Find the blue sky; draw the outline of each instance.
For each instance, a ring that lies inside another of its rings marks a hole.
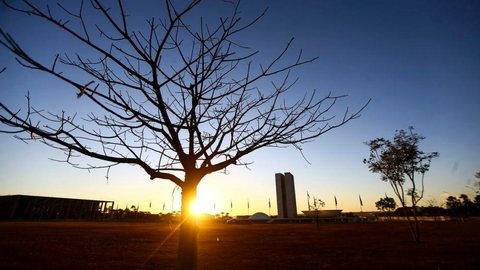
[[[199,197],[205,201],[205,210],[212,211],[214,202],[218,211],[230,212],[230,200],[234,205],[233,214],[248,213],[246,200],[250,201],[250,213],[261,211],[268,213],[268,199],[275,200],[274,177],[275,172],[290,172],[295,175],[298,209],[306,209],[306,191],[324,200],[327,208],[334,208],[333,196],[338,197],[339,207],[347,211],[359,211],[358,194],[362,196],[365,210],[375,210],[374,202],[386,193],[393,196],[389,186],[369,171],[362,161],[368,154],[368,148],[363,142],[378,137],[391,138],[396,130],[414,126],[417,132],[428,138],[422,144],[422,150],[441,152],[426,176],[426,196],[424,200],[436,200],[440,205],[448,194],[473,193],[467,186],[472,184],[474,173],[480,170],[480,75],[480,4],[476,1],[245,1],[241,3],[242,18],[252,18],[269,6],[266,16],[253,28],[238,38],[242,43],[260,51],[257,61],[267,61],[285,45],[291,37],[295,37],[293,55],[300,47],[307,57],[319,56],[318,60],[294,71],[300,80],[292,94],[287,97],[293,99],[314,88],[321,93],[349,94],[348,98],[339,104],[338,109],[357,108],[371,98],[371,102],[360,118],[305,145],[304,154],[311,164],[307,163],[294,148],[261,150],[246,159],[255,163],[248,168],[232,167],[227,175],[218,173],[207,176],[199,188]],[[6,134],[0,134],[0,194],[23,194],[115,200],[120,206],[140,204],[141,209],[148,210],[148,204],[152,200],[152,211],[159,212],[165,201],[167,211],[171,209],[173,184],[160,180],[150,181],[140,168],[124,166],[113,169],[107,182],[104,171],[89,172],[72,168],[65,164],[54,162],[48,158],[61,158],[63,154],[38,143],[25,144]],[[63,109],[72,112],[96,109],[78,102],[73,91],[66,89],[65,85],[43,74],[20,68],[11,54],[0,48],[0,62],[8,68],[0,77],[0,99],[15,108],[24,108],[24,97],[28,90],[36,107],[58,112]],[[66,36],[32,18],[11,13],[2,6],[0,10],[0,26],[19,40],[27,50],[45,59],[51,59],[56,52],[79,52]],[[163,13],[149,1],[146,6],[134,5],[130,2],[125,5],[130,11],[132,23],[138,27],[142,27],[143,17],[159,16]],[[200,5],[197,12],[209,18],[217,18],[224,9],[218,8],[218,1],[209,0]],[[179,191],[173,195],[173,209],[178,210]],[[272,206],[271,214],[277,213]]]

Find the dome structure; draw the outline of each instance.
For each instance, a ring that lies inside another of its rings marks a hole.
[[[267,221],[271,219],[268,215],[262,212],[258,212],[254,214],[248,218],[249,220],[256,221]]]

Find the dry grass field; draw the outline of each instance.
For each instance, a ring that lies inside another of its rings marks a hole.
[[[202,224],[199,239],[199,269],[417,269],[479,269],[480,265],[480,223],[470,222],[422,223],[423,240],[420,244],[412,242],[406,223],[330,224],[320,224],[319,228],[311,224],[251,224],[247,225],[233,224]],[[168,239],[173,229],[168,224],[152,223],[69,222],[67,221],[57,222],[0,222],[0,269],[170,269],[174,267],[177,236],[174,232]]]

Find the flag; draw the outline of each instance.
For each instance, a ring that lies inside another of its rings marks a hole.
[[[363,206],[363,204],[360,194],[359,197],[360,205]]]
[[[311,209],[310,200],[310,196],[307,190],[307,200],[308,208],[309,212]]]
[[[149,207],[150,208],[151,208],[152,202],[150,200]]]
[[[163,204],[163,212],[165,209],[165,201]]]
[[[335,204],[336,208],[337,206],[338,202],[337,204],[337,199],[335,195],[334,196]]]
[[[268,202],[269,208],[271,208],[271,204],[270,197]]]

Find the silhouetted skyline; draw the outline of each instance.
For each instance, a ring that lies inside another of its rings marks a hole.
[[[314,89],[322,93],[349,94],[348,98],[341,105],[356,108],[372,97],[372,102],[358,119],[305,145],[303,154],[310,164],[294,149],[265,149],[250,156],[245,160],[255,162],[248,168],[231,166],[227,175],[217,173],[208,176],[200,186],[198,196],[218,212],[230,212],[230,205],[233,200],[233,214],[247,214],[247,200],[251,213],[262,211],[268,213],[268,200],[275,197],[275,173],[291,172],[295,177],[298,211],[307,209],[306,191],[326,202],[325,208],[334,209],[334,195],[338,200],[338,208],[347,211],[359,211],[358,193],[363,198],[363,211],[376,209],[374,203],[387,192],[390,196],[390,187],[369,170],[361,161],[368,155],[368,147],[362,142],[379,137],[392,138],[396,130],[414,126],[417,132],[427,137],[421,149],[440,152],[440,158],[432,162],[431,170],[426,176],[426,195],[423,203],[434,198],[438,204],[444,203],[443,191],[453,194],[472,193],[467,187],[480,166],[478,134],[480,134],[480,80],[478,73],[480,66],[480,5],[475,1],[435,2],[400,1],[302,1],[302,5],[293,1],[243,1],[240,8],[245,19],[254,17],[269,7],[266,16],[244,36],[241,43],[260,51],[257,63],[265,62],[281,50],[291,37],[295,37],[294,49],[303,49],[303,54],[310,57],[319,56],[318,60],[295,71],[300,80],[296,87],[298,96]],[[0,194],[24,194],[113,200],[119,205],[138,205],[146,211],[152,200],[152,212],[162,211],[164,202],[167,210],[171,210],[173,184],[160,180],[150,181],[141,169],[128,166],[112,169],[107,182],[104,170],[89,172],[72,168],[68,164],[52,162],[48,158],[61,159],[63,154],[38,143],[26,145],[7,134],[0,134]],[[53,110],[88,111],[76,98],[75,92],[70,89],[58,90],[65,85],[41,73],[19,68],[12,55],[0,49],[1,67],[8,66],[0,76],[0,99],[16,108],[25,108],[25,95],[29,90],[34,107]],[[38,23],[34,18],[20,17],[1,6],[0,11],[0,26],[27,45],[23,49],[49,58],[58,51],[50,45],[61,42],[69,53],[77,52],[67,39],[56,30]],[[144,26],[143,17],[159,16],[150,1],[145,8],[126,2],[134,27]],[[210,8],[218,2],[206,1],[197,13],[209,18],[217,18],[222,10]],[[179,210],[178,192],[173,210]]]

